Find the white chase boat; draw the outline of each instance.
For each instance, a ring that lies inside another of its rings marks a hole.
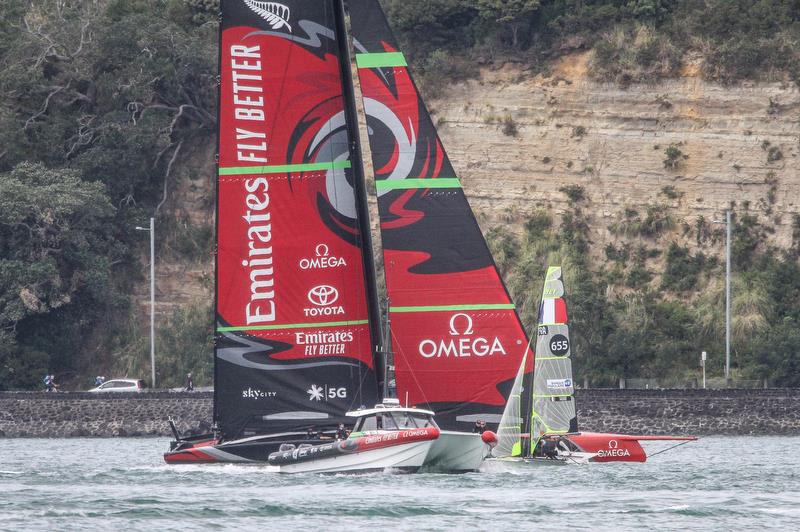
[[[269,455],[268,461],[270,465],[278,467],[280,473],[361,473],[381,471],[416,472],[423,464],[440,433],[433,418],[434,413],[428,410],[401,407],[397,401],[387,400],[373,408],[348,412],[346,416],[356,418],[354,429],[347,439],[317,445],[303,444],[298,445],[284,444],[280,450]]]

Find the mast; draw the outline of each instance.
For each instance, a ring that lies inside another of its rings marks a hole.
[[[378,383],[381,390],[385,389],[385,363],[381,352],[381,321],[369,215],[365,175],[361,145],[352,71],[350,49],[345,17],[344,0],[333,0],[334,6],[336,33],[340,37],[337,41],[339,47],[341,76],[343,81],[343,93],[348,136],[352,158],[352,170],[354,174],[354,187],[356,195],[356,206],[365,280],[371,342],[376,375],[382,380]]]

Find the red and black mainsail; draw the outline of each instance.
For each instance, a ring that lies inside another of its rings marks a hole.
[[[400,50],[377,0],[349,0],[353,39],[375,173],[388,295],[391,303],[392,340],[395,359],[398,398],[436,411],[438,423],[445,429],[469,430],[476,419],[498,422],[527,345],[526,335],[455,173],[407,67],[406,59]]]
[[[363,179],[353,171],[360,163],[353,154],[353,126],[346,110],[343,80],[347,76],[343,29],[339,20],[340,0],[285,0],[279,3],[253,0],[222,0],[219,147],[215,372],[215,420],[225,439],[306,426],[336,424],[347,410],[379,400],[373,349],[377,320],[373,319],[371,256],[361,251],[370,247],[364,225]]]

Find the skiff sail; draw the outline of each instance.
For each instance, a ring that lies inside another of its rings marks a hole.
[[[539,313],[533,373],[531,374],[524,359],[520,366],[498,429],[498,444],[493,451],[495,457],[507,457],[530,456],[543,435],[554,435],[578,432],[571,361],[571,348],[561,268],[554,266],[547,269]],[[525,381],[532,379],[532,384],[526,388]]]
[[[470,431],[477,419],[497,424],[527,345],[527,337],[438,134],[377,0],[349,0],[353,39],[376,182],[387,291],[391,304],[392,346],[395,357],[397,394],[401,400],[436,411],[438,424],[445,430]]]

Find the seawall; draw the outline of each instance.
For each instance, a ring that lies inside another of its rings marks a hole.
[[[737,435],[742,434],[769,434],[800,435],[800,389],[734,390],[631,390],[592,389],[577,391],[580,428],[587,431],[651,434]],[[175,419],[180,431],[207,431],[212,415],[212,394],[208,392],[155,392],[135,394],[99,395],[84,393],[49,393],[1,392],[0,397],[0,437],[102,437],[167,436],[171,434],[167,422],[168,417]]]

